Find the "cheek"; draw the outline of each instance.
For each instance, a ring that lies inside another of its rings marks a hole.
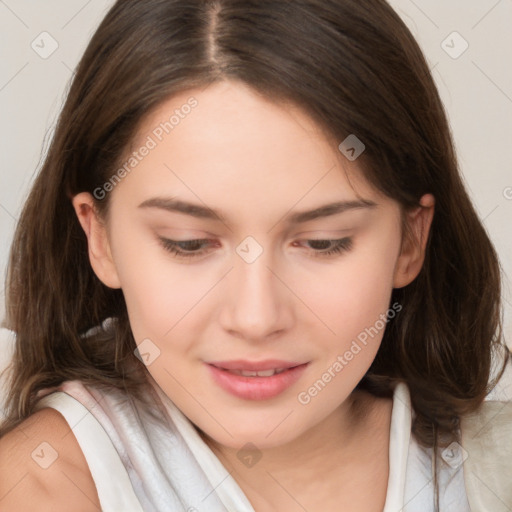
[[[167,255],[155,240],[147,240],[137,243],[137,236],[133,233],[131,236],[119,237],[116,242],[115,249],[115,255],[116,267],[120,278],[134,337],[137,342],[145,338],[163,339],[187,314],[206,292],[207,288],[204,280],[194,279],[190,267],[182,268],[171,261],[173,256]]]
[[[377,354],[387,324],[386,313],[391,307],[392,278],[396,254],[395,245],[382,243],[369,246],[367,251],[360,250],[355,257],[348,258],[333,271],[320,276],[309,289],[309,296],[324,325],[319,327],[324,334],[316,336],[319,362],[303,390],[299,398],[301,404],[314,400],[317,415],[328,414],[332,409],[333,405],[348,396],[367,371]],[[321,394],[317,390],[317,385],[322,389]]]
[[[329,339],[329,331],[345,344],[356,338],[359,334],[379,322],[377,327],[383,328],[379,318],[388,310],[393,284],[393,272],[398,250],[398,242],[393,235],[386,239],[377,239],[367,242],[361,239],[360,246],[352,253],[348,253],[332,265],[325,265],[303,284],[297,283],[308,306],[325,325],[326,339]]]

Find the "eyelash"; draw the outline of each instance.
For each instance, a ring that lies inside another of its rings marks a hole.
[[[186,245],[190,244],[194,245],[208,243],[210,239],[197,239],[180,241],[176,241],[160,237],[159,239],[164,249],[178,257],[189,258],[193,258],[201,256],[207,251],[203,250],[195,252],[185,251],[178,247],[182,244]],[[340,239],[310,239],[305,242],[311,243],[326,242],[336,244],[331,249],[322,251],[313,251],[313,257],[325,257],[350,251],[353,245],[352,238],[348,237]]]

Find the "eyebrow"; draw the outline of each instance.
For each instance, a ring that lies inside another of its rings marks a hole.
[[[161,209],[170,212],[180,213],[203,219],[219,220],[225,224],[226,218],[219,212],[202,205],[188,202],[173,198],[159,197],[155,197],[143,201],[138,208],[152,208]],[[365,199],[360,200],[342,201],[334,202],[314,208],[310,210],[297,212],[284,216],[284,220],[290,224],[298,224],[356,209],[371,209],[376,207],[378,203]]]

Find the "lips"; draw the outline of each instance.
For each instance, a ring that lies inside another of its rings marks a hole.
[[[286,368],[280,368],[276,369],[272,369],[256,371],[250,370],[224,370],[233,374],[248,377],[270,377],[276,374],[282,373],[287,370]]]
[[[309,363],[304,363],[279,360],[269,360],[254,362],[239,360],[233,361],[213,362],[206,365],[214,382],[224,390],[237,397],[248,400],[262,400],[272,398],[280,394],[293,385],[300,378]]]
[[[256,361],[239,360],[221,361],[210,362],[209,364],[221,369],[228,370],[255,371],[260,371],[292,368],[305,363],[303,362],[293,362],[275,359],[268,359],[270,360]]]

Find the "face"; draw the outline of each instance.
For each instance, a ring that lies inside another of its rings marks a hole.
[[[378,193],[362,176],[356,161],[350,163],[306,115],[296,108],[271,103],[240,83],[225,82],[173,97],[146,119],[131,150],[138,153],[126,175],[106,186],[111,204],[105,230],[92,215],[78,214],[89,238],[91,262],[99,278],[110,287],[122,287],[135,340],[140,345],[149,373],[167,395],[195,425],[220,444],[237,448],[249,441],[261,448],[285,444],[322,422],[345,402],[373,361],[381,341],[388,309],[399,310],[390,304],[391,289],[413,279],[413,257],[401,252],[400,208],[394,201]],[[242,370],[282,370],[277,375],[241,376]],[[162,128],[177,108],[181,115],[169,134]],[[79,194],[74,201],[76,208],[90,200]],[[194,108],[182,108],[193,95]]]

